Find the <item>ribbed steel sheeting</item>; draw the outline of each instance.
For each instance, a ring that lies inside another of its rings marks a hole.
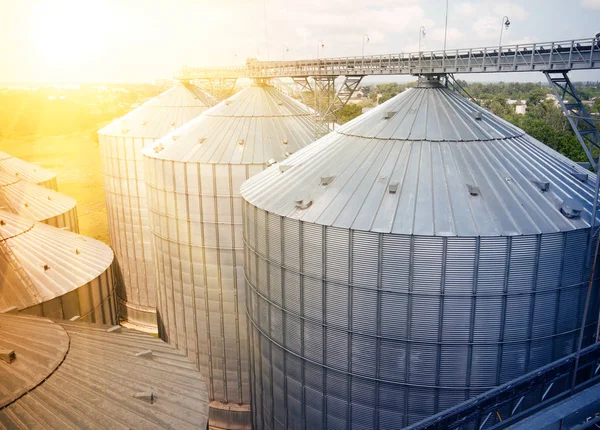
[[[283,160],[290,154],[304,147],[313,140],[315,126],[313,113],[306,107],[269,86],[255,84],[216,106],[143,151],[146,157],[145,168],[152,232],[154,237],[158,272],[158,293],[159,331],[162,338],[179,347],[197,362],[201,371],[208,379],[209,397],[211,401],[210,424],[222,428],[247,428],[251,425],[248,409],[250,399],[243,270],[242,219],[242,202],[239,192],[241,183],[273,162]]]
[[[37,317],[0,314],[0,349],[15,351],[15,359],[10,363],[0,360],[0,429],[27,429],[31,428],[52,429],[62,428],[127,429],[135,428],[152,429],[205,429],[208,413],[207,393],[202,376],[185,355],[166,343],[147,335],[121,328],[115,331],[106,326],[65,321],[54,321]]]
[[[99,138],[109,227],[110,243],[115,252],[123,278],[123,289],[119,292],[121,317],[141,329],[156,332],[156,311],[155,270],[152,258],[151,235],[149,229],[141,149],[194,118],[212,105],[214,99],[197,88],[181,85],[177,85],[99,131]]]
[[[57,182],[55,173],[49,170],[15,157],[5,152],[0,152],[0,171],[25,180],[32,183],[43,186],[52,190],[58,190]]]
[[[113,252],[108,246],[96,240],[64,230],[30,220],[5,211],[0,211],[0,257],[0,311],[4,309],[15,308],[22,313],[58,318],[69,319],[77,315],[84,321],[114,324],[118,322],[116,299],[117,280]]]
[[[253,417],[255,429],[292,428],[369,428],[396,429],[419,420],[574,351],[589,277],[587,248],[595,177],[569,160],[500,119],[431,80],[427,80],[347,124],[280,163],[243,183],[245,260],[250,338]],[[585,340],[589,341],[597,316],[598,299],[594,289]]]
[[[6,173],[0,172],[0,209],[4,209],[27,218],[60,228],[64,228],[70,231],[78,233],[78,220],[75,199],[47,188],[22,180],[18,177]]]

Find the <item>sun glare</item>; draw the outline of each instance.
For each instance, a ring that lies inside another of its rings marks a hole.
[[[39,51],[40,58],[44,60],[49,66],[74,66],[94,56],[103,45],[102,34],[96,31],[91,23],[96,23],[103,18],[98,16],[99,10],[89,10],[89,3],[75,0],[60,0],[41,3],[34,11],[33,29],[34,41]]]

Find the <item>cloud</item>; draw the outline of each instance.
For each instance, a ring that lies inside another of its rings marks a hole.
[[[527,19],[528,15],[527,11],[521,6],[517,4],[508,2],[503,2],[499,3],[493,2],[494,5],[493,8],[494,15],[496,15],[500,17],[506,15],[511,19],[509,20],[523,21]]]
[[[581,0],[581,7],[588,10],[600,10],[600,0]]]
[[[462,2],[457,4],[453,11],[455,13],[459,15],[459,16],[468,17],[473,17],[477,15],[478,14],[478,10],[473,3]]]
[[[457,43],[463,41],[465,36],[463,32],[456,28],[452,28],[448,27],[446,38],[447,42],[447,46],[452,46],[456,47]],[[432,40],[438,42],[443,42],[444,38],[444,28],[436,28],[431,31],[430,35]]]

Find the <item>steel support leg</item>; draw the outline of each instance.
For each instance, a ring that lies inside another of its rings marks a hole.
[[[600,135],[594,123],[585,107],[578,96],[575,89],[567,75],[567,71],[546,71],[544,73],[557,99],[575,134],[586,154],[591,165],[596,172],[598,171],[598,155],[600,152]]]
[[[478,104],[472,96],[467,92],[465,88],[461,86],[459,82],[454,78],[453,74],[450,73],[445,75],[445,83],[446,87],[468,99],[477,104]]]
[[[237,78],[208,78],[203,80],[207,86],[207,91],[216,98],[217,101],[221,101],[224,100],[232,95],[235,85],[237,81]]]

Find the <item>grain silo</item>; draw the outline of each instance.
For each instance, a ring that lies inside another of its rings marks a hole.
[[[249,376],[243,268],[242,217],[242,201],[238,190],[242,182],[274,162],[283,160],[292,153],[312,142],[315,128],[313,113],[305,106],[267,85],[255,83],[144,150],[149,207],[158,271],[158,296],[159,330],[161,337],[185,351],[194,358],[207,379],[210,403],[210,424],[220,428],[249,428]]]
[[[122,318],[139,329],[156,332],[156,311],[155,270],[152,259],[151,235],[149,230],[143,169],[142,148],[169,133],[197,116],[214,103],[212,97],[193,85],[179,84],[170,89],[99,131],[99,138],[111,245],[115,252],[123,279],[123,288],[119,291],[120,313]]]
[[[250,330],[251,378],[254,428],[348,428],[397,429],[417,421],[574,351],[588,283],[588,244],[595,177],[524,132],[442,86],[436,79],[427,79],[244,183],[241,193],[245,201],[244,224],[246,299]],[[595,328],[596,311],[589,314],[586,340]],[[595,292],[590,310],[598,306]]]
[[[0,172],[0,208],[39,222],[76,232],[78,232],[78,220],[75,199],[47,188],[26,181],[7,173]]]
[[[0,314],[0,427],[10,429],[32,428],[41,429],[105,429],[206,429],[208,410],[207,394],[202,376],[187,357],[173,347],[148,335],[123,328],[69,321],[57,321],[31,316]]]
[[[53,190],[57,190],[57,183],[56,176],[53,172],[49,170],[15,157],[5,152],[0,152],[0,171],[25,180],[32,183],[46,187]]]
[[[68,319],[77,316],[86,321],[114,324],[118,322],[116,307],[116,284],[113,252],[108,246],[96,240],[74,233],[31,220],[5,211],[0,211],[0,311],[14,307],[21,313]]]

